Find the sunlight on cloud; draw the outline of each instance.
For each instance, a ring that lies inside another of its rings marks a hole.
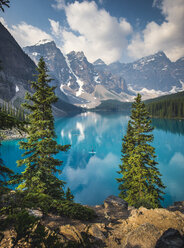
[[[143,30],[142,34],[135,34],[128,48],[129,56],[137,59],[142,57],[156,52],[161,50],[165,52],[168,57],[173,61],[176,60],[184,55],[184,30],[183,26],[184,24],[183,20],[184,14],[184,0],[163,0],[161,4],[159,0],[159,2],[154,0],[154,6],[160,7],[164,16],[166,20],[160,26],[155,22],[151,22],[147,24],[146,28]]]
[[[40,41],[44,39],[53,40],[52,36],[48,34],[42,30],[34,26],[28,24],[24,22],[21,22],[21,23],[17,25],[13,25],[12,27],[8,27],[6,24],[6,27],[13,36],[20,46],[24,47],[25,46],[33,45]]]
[[[4,27],[8,29],[8,26],[6,22],[3,17],[0,17],[0,21],[3,25]]]
[[[51,31],[53,35],[57,37],[61,35],[61,29],[60,25],[58,21],[55,21],[51,19],[48,19],[50,23],[51,27]]]
[[[110,16],[108,12],[103,9],[99,10],[95,2],[89,2],[85,1],[81,3],[76,1],[72,4],[67,5],[65,9],[67,20],[71,30],[63,30],[64,44],[62,48],[66,54],[72,50],[79,51],[83,50],[90,62],[92,62],[97,59],[100,58],[107,63],[113,62],[121,58],[123,51],[127,45],[126,37],[132,32],[132,28],[130,24],[123,18],[119,20],[114,17]]]

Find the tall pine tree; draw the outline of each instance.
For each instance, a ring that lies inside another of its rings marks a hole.
[[[58,179],[55,174],[62,171],[56,168],[62,164],[62,162],[54,157],[59,151],[67,151],[71,145],[66,145],[62,146],[57,144],[56,139],[54,128],[54,121],[51,104],[57,101],[57,98],[54,93],[54,87],[50,87],[49,84],[51,81],[47,73],[47,69],[43,58],[41,58],[38,64],[38,77],[37,81],[31,82],[32,88],[36,91],[32,96],[27,92],[25,99],[28,101],[22,105],[30,111],[29,118],[29,125],[27,130],[28,134],[27,141],[20,142],[20,148],[25,150],[24,154],[25,158],[18,161],[18,166],[25,165],[26,167],[25,171],[21,174],[21,183],[17,189],[24,189],[24,192],[34,194],[44,194],[49,196],[55,199],[61,199],[64,195],[63,187],[64,183],[63,181]]]
[[[132,106],[132,110],[129,122],[128,123],[127,134],[124,136],[122,144],[122,156],[121,160],[123,164],[119,165],[121,171],[117,172],[123,176],[117,179],[119,183],[119,188],[120,192],[119,196],[125,200],[131,205],[138,207],[142,205],[146,207],[151,207],[155,208],[160,206],[160,200],[163,200],[163,197],[161,196],[164,192],[161,190],[165,188],[161,180],[161,175],[157,167],[158,163],[154,160],[156,159],[155,150],[150,144],[153,140],[153,134],[151,134],[153,127],[151,127],[151,121],[147,112],[144,104],[141,100],[141,96],[142,95],[138,94]]]

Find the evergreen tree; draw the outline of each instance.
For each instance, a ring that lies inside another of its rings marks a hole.
[[[4,6],[9,7],[9,5],[10,1],[8,0],[0,0],[0,8],[4,13]]]
[[[0,130],[10,129],[15,128],[19,130],[17,131],[19,131],[23,130],[24,132],[24,126],[26,123],[25,121],[21,121],[19,117],[19,119],[15,116],[13,116],[9,114],[8,115],[8,111],[5,106],[6,106],[5,104],[2,108],[0,106]]]
[[[152,116],[162,118],[183,118],[184,116],[184,91],[165,96],[159,97],[159,98],[147,101],[146,102],[146,108],[150,114]]]
[[[29,118],[29,125],[27,129],[28,135],[27,141],[20,142],[20,148],[25,150],[24,154],[25,158],[18,161],[18,166],[25,165],[26,167],[25,171],[21,174],[21,183],[18,188],[20,189],[24,189],[24,192],[35,194],[44,194],[49,196],[55,199],[60,199],[64,197],[64,193],[63,188],[64,182],[56,177],[55,173],[61,173],[61,170],[57,169],[63,162],[53,157],[60,151],[67,151],[71,145],[63,145],[65,146],[58,145],[55,139],[56,138],[54,128],[54,119],[52,113],[52,109],[51,104],[57,101],[57,98],[54,93],[54,87],[50,87],[49,84],[51,80],[48,75],[45,63],[42,57],[38,64],[38,77],[37,81],[31,82],[32,88],[34,88],[35,92],[32,96],[27,92],[25,99],[28,101],[22,105],[30,111]]]
[[[72,194],[70,189],[68,186],[66,193],[66,200],[73,202],[74,198],[73,194]]]
[[[121,160],[123,164],[119,165],[121,171],[117,172],[123,176],[117,179],[119,183],[120,197],[127,201],[131,205],[138,207],[142,205],[146,207],[151,207],[155,208],[160,206],[160,200],[163,200],[162,194],[165,187],[160,179],[161,175],[157,167],[158,163],[154,160],[156,159],[155,150],[150,144],[153,140],[153,134],[149,133],[153,131],[153,127],[151,127],[151,121],[147,112],[144,104],[141,100],[141,96],[142,95],[138,94],[132,106],[132,110],[129,122],[128,123],[127,133],[123,139],[122,148],[122,156]]]

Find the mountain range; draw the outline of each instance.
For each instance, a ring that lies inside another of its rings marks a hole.
[[[44,40],[33,46],[25,47],[24,51],[37,63],[40,57],[43,56],[48,66],[49,70],[54,77],[58,79],[58,83],[57,87],[66,95],[71,103],[90,108],[99,105],[101,101],[111,99],[121,101],[132,101],[136,93],[140,92],[144,99],[154,98],[159,96],[178,92],[184,90],[184,57],[174,62],[170,61],[163,52],[159,52],[153,55],[148,56],[134,62],[125,64],[118,62],[108,65],[107,65],[100,59],[99,59],[93,63],[89,63],[83,52],[77,52],[73,51],[65,55],[58,49],[53,41]]]
[[[140,59],[132,63],[125,64],[117,63],[110,64],[108,68],[111,72],[124,77],[128,83],[130,88],[134,90],[140,91],[144,91],[144,88],[150,91],[151,90],[159,91],[167,93],[175,93],[183,89],[184,75],[184,57],[179,59],[175,62],[171,62],[162,51],[157,53]]]
[[[0,22],[0,59],[2,68],[0,72],[0,100],[11,101],[16,106],[20,105],[24,97],[25,91],[31,91],[29,80],[35,80],[36,66],[40,57],[43,57],[47,65],[50,76],[54,79],[52,84],[56,86],[56,94],[59,99],[58,103],[54,106],[56,112],[66,112],[62,107],[63,101],[67,105],[67,109],[81,111],[80,107],[87,108],[93,108],[99,105],[103,101],[111,99],[123,102],[129,102],[133,100],[137,92],[141,92],[143,99],[147,99],[184,90],[184,57],[174,62],[170,61],[162,51],[155,54],[127,64],[118,62],[108,65],[105,64],[100,58],[93,63],[89,62],[83,52],[72,51],[67,54],[63,54],[61,50],[57,47],[54,41],[43,40],[32,46],[28,46],[22,49],[4,26]]]
[[[101,100],[112,99],[117,99],[120,101],[129,99],[130,92],[128,91],[126,83],[122,76],[117,75],[105,70],[103,71],[98,71],[92,63],[89,63],[83,52],[77,52],[73,51],[68,54],[64,55],[55,45],[54,41],[42,40],[44,41],[40,42],[33,46],[25,47],[24,50],[37,64],[39,59],[42,56],[45,60],[52,77],[55,78],[55,82],[57,86],[57,95],[59,96],[60,92],[63,92],[67,97],[70,103],[90,108],[96,106],[100,104]]]

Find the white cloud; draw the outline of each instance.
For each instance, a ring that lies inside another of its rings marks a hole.
[[[55,0],[55,4],[52,4],[52,7],[59,10],[64,9],[66,5],[65,4],[65,0]]]
[[[7,26],[5,20],[4,23],[5,26],[13,36],[20,46],[22,46],[22,47],[36,44],[37,42],[44,39],[53,40],[52,36],[48,34],[44,31],[40,29],[39,28],[28,24],[24,22],[21,22],[21,23],[17,25],[12,25],[14,26],[10,27]],[[1,17],[1,21],[3,24],[3,21]]]
[[[90,62],[92,62],[97,59],[100,58],[107,63],[113,62],[121,58],[123,51],[127,47],[127,42],[126,38],[132,31],[131,25],[124,19],[117,20],[115,17],[110,16],[110,14],[103,9],[99,10],[95,2],[94,1],[90,2],[85,1],[81,3],[77,2],[65,6],[65,10],[68,23],[70,27],[70,30],[63,30],[62,34],[64,43],[62,50],[67,53],[73,50],[78,51],[83,50]]]
[[[148,23],[145,29],[140,33],[133,33],[131,25],[123,18],[119,19],[112,17],[105,9],[98,9],[97,5],[94,1],[90,2],[86,1],[80,2],[76,1],[73,3],[66,5],[64,0],[55,0],[52,6],[57,9],[65,10],[67,20],[69,28],[61,27],[60,22],[50,19],[49,20],[51,27],[51,34],[49,34],[37,27],[28,24],[24,22],[8,27],[4,19],[1,16],[0,20],[6,28],[8,28],[11,33],[21,46],[33,45],[40,40],[45,39],[53,40],[52,36],[54,37],[57,44],[65,54],[73,50],[78,51],[84,51],[85,54],[90,62],[92,62],[99,58],[103,59],[107,64],[118,60],[129,55],[129,57],[135,59],[152,54],[162,49],[171,60],[175,60],[184,55],[184,31],[183,27],[184,23],[183,19],[184,13],[184,0],[153,0],[153,7],[159,7],[165,17],[165,21],[160,25],[155,22]],[[128,45],[127,36],[133,35],[132,39]]]
[[[51,27],[51,31],[54,36],[59,37],[61,34],[61,29],[60,25],[58,21],[55,21],[51,19],[49,19],[49,20]]]
[[[0,17],[0,21],[3,25],[4,27],[8,28],[8,26],[6,22],[3,17]]]
[[[168,57],[173,61],[174,61],[184,55],[184,18],[183,20],[184,14],[184,0],[164,0],[161,2],[157,0],[154,2],[154,6],[160,6],[162,12],[165,17],[165,21],[160,25],[155,22],[151,22],[147,24],[145,30],[143,30],[142,34],[135,34],[131,42],[128,47],[129,56],[137,59],[142,57],[156,52],[161,50],[165,52]]]

